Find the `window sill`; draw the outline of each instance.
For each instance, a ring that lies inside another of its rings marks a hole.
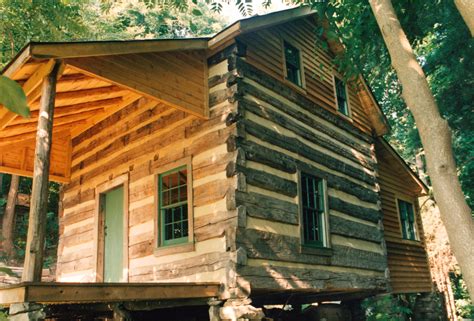
[[[333,250],[332,248],[324,247],[314,247],[306,245],[301,245],[300,248],[300,253],[305,254],[315,255],[324,256],[332,256],[334,251]]]
[[[354,122],[354,121],[352,117],[351,118],[351,114],[349,111],[349,115],[347,115],[343,113],[338,110],[337,111],[338,115],[342,117],[345,120],[351,123],[352,125]]]
[[[290,87],[291,89],[295,90],[304,95],[307,95],[307,91],[304,84],[303,84],[300,86],[292,82],[285,77],[283,79],[284,83]]]
[[[417,244],[417,245],[422,243],[421,240],[416,240],[418,239],[413,240],[411,239],[407,239],[401,238],[401,242],[407,244]]]
[[[183,243],[185,244],[181,244],[169,246],[164,246],[156,248],[155,247],[154,254],[156,256],[162,256],[180,253],[187,252],[191,252],[195,250],[195,244],[193,243]]]

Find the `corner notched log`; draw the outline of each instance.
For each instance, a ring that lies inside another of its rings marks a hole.
[[[22,282],[37,282],[41,280],[41,274],[43,262],[43,252],[45,233],[45,220],[47,207],[49,174],[52,131],[56,90],[56,83],[61,67],[61,61],[55,61],[54,67],[48,76],[45,77],[43,84],[37,131],[32,190],[26,250],[24,266],[24,271],[22,277]]]

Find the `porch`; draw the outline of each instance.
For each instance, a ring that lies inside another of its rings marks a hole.
[[[0,289],[0,304],[6,307],[10,307],[10,318],[15,319],[15,315],[24,315],[22,309],[41,314],[45,317],[60,320],[113,318],[119,320],[127,314],[137,310],[143,312],[176,307],[192,307],[201,306],[206,313],[209,300],[218,296],[220,284],[214,283],[89,283],[26,282],[6,287]]]

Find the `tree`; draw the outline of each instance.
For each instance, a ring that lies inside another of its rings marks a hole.
[[[455,0],[454,2],[459,11],[467,25],[470,31],[472,36],[474,36],[474,2],[470,0]]]
[[[13,256],[14,252],[14,243],[13,245],[14,234],[15,210],[20,179],[18,175],[12,175],[10,185],[5,212],[4,213],[2,225],[2,246],[5,253],[7,259],[11,260]]]
[[[390,0],[368,0],[371,6],[390,54],[392,64],[403,87],[402,96],[410,109],[415,119],[426,155],[428,171],[432,182],[434,195],[440,209],[442,219],[446,227],[451,244],[464,276],[470,293],[474,293],[474,247],[472,243],[474,239],[474,223],[471,216],[471,210],[466,202],[457,176],[456,167],[452,151],[451,132],[447,121],[440,116],[438,107],[427,82],[425,75],[414,54],[410,44],[401,26]]]

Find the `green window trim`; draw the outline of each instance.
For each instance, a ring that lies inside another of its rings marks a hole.
[[[300,50],[295,47],[284,40],[283,45],[285,62],[286,74],[286,79],[299,87],[303,87],[303,79],[300,51]]]
[[[408,202],[400,199],[398,199],[397,202],[399,212],[402,234],[402,239],[417,241],[416,223],[414,207],[413,203]]]
[[[326,210],[325,184],[323,179],[302,172],[300,176],[301,206],[301,218],[302,240],[302,245],[311,247],[322,248],[327,246]]]
[[[189,178],[187,165],[183,165],[162,173],[158,174],[158,224],[159,238],[158,236],[159,247],[170,246],[187,243],[189,240],[189,227],[188,204],[189,200],[188,190]]]
[[[334,76],[335,89],[336,95],[336,99],[337,107],[338,111],[344,115],[349,117],[349,104],[348,100],[346,87],[345,82],[336,76]]]

